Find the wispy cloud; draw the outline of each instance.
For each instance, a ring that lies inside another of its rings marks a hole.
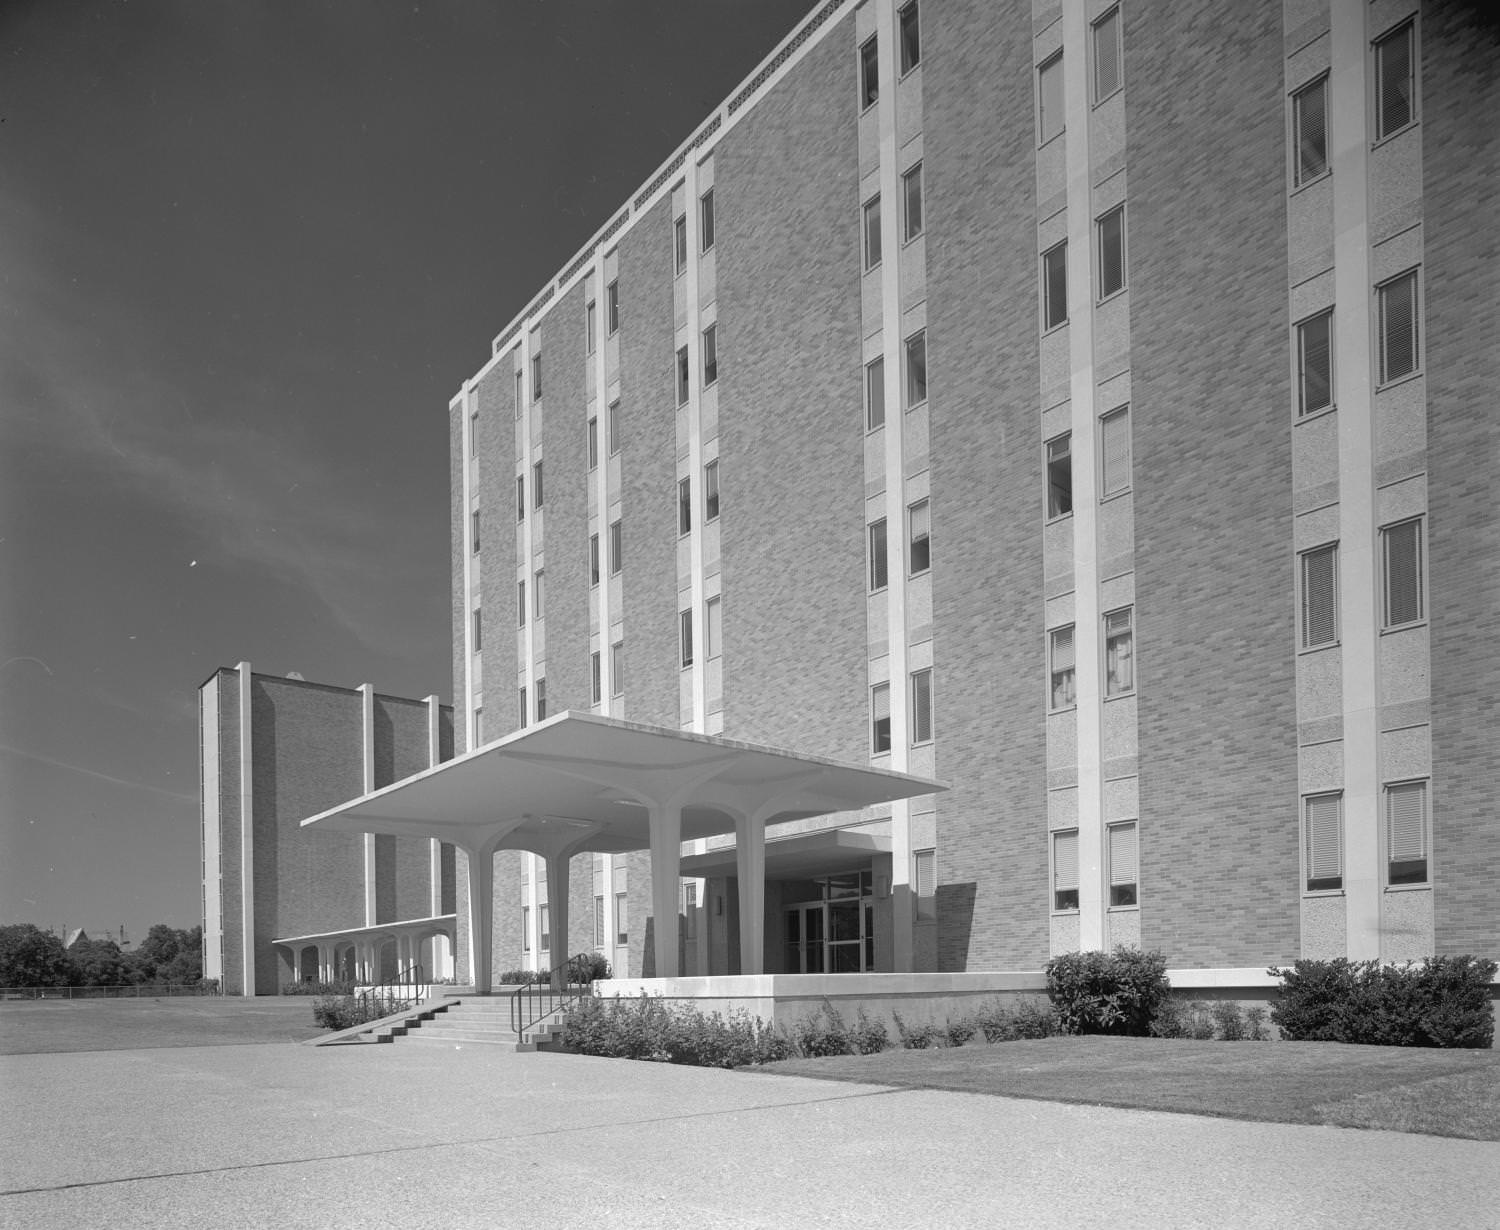
[[[24,750],[0,742],[0,751],[18,757],[58,769],[131,789],[147,791],[186,802],[194,803],[198,801],[197,795],[171,790],[148,783],[127,780],[41,754]]]

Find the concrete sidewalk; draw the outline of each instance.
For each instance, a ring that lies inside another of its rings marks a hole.
[[[1035,1226],[1477,1226],[1489,1224],[1500,1145],[1429,1137],[1222,1120],[555,1055],[397,1045],[316,1049],[284,1044],[0,1057],[0,1227],[41,1227],[670,1226]]]

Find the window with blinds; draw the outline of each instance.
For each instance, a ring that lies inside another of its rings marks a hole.
[[[1103,300],[1124,289],[1126,282],[1126,269],[1124,223],[1124,206],[1120,205],[1096,220],[1097,235],[1099,299]]]
[[[934,919],[936,914],[935,907],[935,850],[921,850],[913,853],[913,881],[917,919]]]
[[[605,897],[601,894],[595,894],[594,899],[594,916],[593,943],[595,948],[602,948],[606,942]]]
[[[903,76],[921,63],[920,26],[917,0],[912,1],[898,11],[900,43],[900,70]]]
[[[1417,781],[1386,786],[1388,883],[1392,885],[1425,884],[1428,880],[1427,852],[1428,846],[1427,781]]]
[[[1128,407],[1122,407],[1101,417],[1100,425],[1101,498],[1106,498],[1129,489],[1131,482],[1131,446]]]
[[[683,904],[682,909],[684,922],[683,933],[683,938],[687,940],[693,940],[697,939],[698,895],[698,885],[694,882],[684,882],[683,887]]]
[[[1138,905],[1138,835],[1136,822],[1109,825],[1107,832],[1107,854],[1109,874],[1110,898],[1109,905],[1117,907]]]
[[[616,945],[621,946],[628,944],[628,897],[626,892],[616,892],[615,897],[615,913]]]
[[[925,330],[921,330],[906,340],[904,349],[906,373],[906,408],[914,407],[926,401],[928,394],[927,367],[927,354]]]
[[[1053,907],[1055,911],[1079,909],[1078,872],[1078,830],[1054,832],[1052,839],[1053,849]]]
[[[690,478],[679,479],[678,518],[678,530],[679,536],[685,536],[691,532],[692,524],[692,502]]]
[[[1071,442],[1070,433],[1065,433],[1046,443],[1047,499],[1047,518],[1051,519],[1070,514],[1073,508],[1072,489]]]
[[[1374,42],[1376,106],[1376,140],[1382,140],[1416,120],[1415,88],[1414,24],[1408,22]]]
[[[1063,242],[1045,252],[1042,257],[1043,309],[1043,330],[1059,326],[1068,320],[1067,293],[1067,243]]]
[[[688,609],[679,612],[680,634],[681,664],[683,668],[691,667],[693,663],[692,611]]]
[[[1381,529],[1383,568],[1383,626],[1388,629],[1422,621],[1424,614],[1422,518],[1415,518]]]
[[[1050,708],[1055,711],[1072,707],[1076,702],[1074,626],[1070,625],[1052,630],[1049,635],[1050,677]]]
[[[909,532],[909,572],[914,576],[927,572],[930,568],[930,502],[925,499],[912,504],[908,510]]]
[[[1417,371],[1419,366],[1419,335],[1417,270],[1411,270],[1377,287],[1378,302],[1380,382],[1384,384]]]
[[[529,920],[530,910],[528,906],[521,906],[521,924],[522,952],[531,952],[530,924]]]
[[[1059,52],[1038,67],[1038,114],[1039,144],[1044,144],[1064,131],[1063,53]]]
[[[869,582],[871,593],[886,589],[888,581],[887,525],[886,519],[880,518],[868,526],[869,554]]]
[[[1133,652],[1133,608],[1129,607],[1107,613],[1104,617],[1106,683],[1105,690],[1106,697],[1126,694],[1134,690]]]
[[[1308,649],[1336,643],[1338,639],[1338,612],[1337,544],[1331,544],[1301,554],[1300,582],[1301,588],[1301,648]]]
[[[912,744],[922,744],[930,742],[933,737],[932,714],[932,670],[928,668],[912,672],[911,676],[912,698]]]
[[[1304,802],[1304,850],[1306,885],[1309,892],[1342,890],[1343,833],[1342,793],[1335,792],[1305,797]]]
[[[871,691],[872,733],[872,753],[877,754],[889,753],[891,746],[890,691],[888,683],[874,685]]]
[[[885,420],[883,358],[878,357],[866,365],[866,381],[865,379],[867,429],[872,431],[884,425]]]
[[[1295,92],[1292,97],[1292,113],[1294,152],[1294,187],[1298,187],[1322,175],[1328,170],[1327,95],[1328,80],[1327,75]]]
[[[1333,404],[1332,333],[1331,327],[1332,313],[1331,309],[1300,323],[1297,328],[1298,386],[1298,414],[1305,415],[1324,409]]]
[[[1122,62],[1121,25],[1119,9],[1115,7],[1093,24],[1094,82],[1094,101],[1097,105],[1122,87]]]
[[[706,659],[712,660],[722,656],[722,607],[721,598],[716,596],[707,600],[705,604],[705,626],[704,630]]]

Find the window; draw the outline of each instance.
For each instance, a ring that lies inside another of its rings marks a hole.
[[[592,651],[590,655],[591,690],[592,703],[596,705],[601,704],[603,695],[602,680],[602,654],[598,651]]]
[[[1049,634],[1050,655],[1050,708],[1055,711],[1072,707],[1076,704],[1074,627],[1070,625],[1052,630]]]
[[[470,415],[469,422],[468,440],[471,459],[477,452],[477,437],[479,416],[477,410]]]
[[[909,553],[909,564],[910,574],[914,576],[927,572],[930,567],[930,504],[926,498],[911,505],[908,509]]]
[[[718,658],[722,655],[722,618],[721,597],[708,598],[705,604],[705,656],[709,661]]]
[[[535,508],[539,509],[543,507],[544,498],[543,493],[543,463],[539,461],[533,465],[533,503]]]
[[[1110,897],[1109,905],[1115,908],[1138,905],[1138,835],[1136,822],[1109,825],[1107,832],[1107,853]]]
[[[1062,53],[1058,52],[1038,68],[1038,110],[1039,144],[1044,144],[1064,131],[1064,96],[1063,92]]]
[[[1094,103],[1099,103],[1114,94],[1122,86],[1122,58],[1120,13],[1117,7],[1093,23],[1094,89]]]
[[[619,299],[618,278],[609,282],[606,289],[606,323],[608,335],[612,336],[619,330]]]
[[[1124,225],[1124,206],[1120,205],[1101,216],[1096,223],[1097,228],[1099,296],[1102,300],[1124,289],[1126,282],[1126,267]]]
[[[674,272],[678,277],[685,271],[687,263],[687,241],[686,218],[685,215],[676,217],[674,223]]]
[[[542,395],[542,354],[538,352],[533,355],[531,360],[532,376],[532,402],[540,401]]]
[[[1073,511],[1070,433],[1065,433],[1046,443],[1047,495],[1047,514],[1048,520],[1069,514]]]
[[[880,199],[878,195],[863,205],[864,268],[867,272],[879,265],[882,259],[881,236]]]
[[[474,608],[472,612],[472,651],[477,653],[483,650],[483,635],[482,612],[481,608]]]
[[[868,525],[870,590],[873,592],[885,589],[888,583],[887,535],[887,521],[882,518]]]
[[[524,521],[526,513],[525,486],[525,479],[523,475],[516,477],[517,509],[517,516],[518,522]]]
[[[929,920],[935,918],[935,849],[914,851],[912,883],[914,895],[916,899],[916,915],[919,920]]]
[[[522,951],[531,952],[530,919],[530,907],[521,906],[521,921]]]
[[[538,570],[534,573],[533,584],[533,616],[538,619],[544,617],[545,597],[545,575],[544,570]]]
[[[541,904],[539,910],[540,950],[550,952],[550,931],[549,908],[548,904]]]
[[[546,678],[538,678],[535,683],[535,700],[536,720],[540,722],[546,719],[547,713],[546,690]]]
[[[684,478],[679,481],[678,504],[678,527],[679,535],[686,535],[691,531],[692,511],[691,486],[689,478]]]
[[[1131,452],[1128,408],[1123,407],[1102,416],[1100,422],[1101,498],[1106,498],[1129,489],[1131,482]]]
[[[476,744],[483,743],[483,707],[479,706],[474,709],[473,714],[473,721]]]
[[[688,348],[684,346],[677,351],[677,400],[679,407],[687,404],[690,392],[690,379],[689,356]]]
[[[609,454],[613,456],[621,453],[622,445],[621,404],[618,399],[609,404],[607,411],[607,430]]]
[[[877,754],[888,753],[891,749],[891,729],[889,683],[882,683],[874,686],[871,690],[872,720],[872,753]]]
[[[900,43],[900,71],[904,75],[920,64],[921,58],[919,21],[917,0],[913,1],[900,9],[898,15]]]
[[[1428,880],[1427,854],[1428,838],[1426,781],[1415,781],[1386,786],[1387,845],[1388,871],[1387,881],[1390,885],[1425,884]]]
[[[1044,252],[1042,259],[1043,307],[1043,328],[1047,331],[1068,321],[1067,292],[1067,245],[1065,241]]]
[[[1405,127],[1416,119],[1415,86],[1414,26],[1409,22],[1377,40],[1374,45],[1375,58],[1376,120],[1375,140],[1381,140]]]
[[[877,102],[879,92],[878,41],[876,37],[871,37],[860,48],[860,100],[861,110]]]
[[[702,346],[703,382],[704,388],[713,385],[717,379],[717,363],[716,324],[712,324],[702,331]]]
[[[909,241],[921,235],[923,228],[923,205],[922,164],[919,162],[902,175],[904,211],[903,241]]]
[[[713,189],[708,189],[700,199],[700,219],[701,251],[706,253],[714,247],[715,241],[715,227],[714,196]]]
[[[865,366],[865,395],[867,430],[874,430],[883,426],[885,419],[883,358],[878,357]]]
[[[697,918],[698,908],[696,883],[683,883],[683,915],[684,919],[683,938],[687,940],[695,940],[697,933]]]
[[[1383,570],[1383,627],[1388,629],[1419,622],[1424,618],[1422,518],[1417,518],[1381,529]]]
[[[628,944],[628,929],[627,925],[628,915],[628,895],[623,892],[617,892],[615,898],[616,943],[619,947]]]
[[[611,663],[610,667],[611,683],[611,695],[615,697],[622,696],[624,692],[624,641],[613,642],[611,649]]]
[[[692,610],[682,610],[679,615],[680,648],[681,652],[681,665],[684,669],[693,665]]]
[[[1294,93],[1292,97],[1293,183],[1296,188],[1322,175],[1328,170],[1327,107],[1328,79],[1326,75]]]
[[[527,725],[530,720],[529,716],[528,697],[527,688],[521,687],[518,691],[519,713],[519,724],[523,726]]]
[[[1419,364],[1419,350],[1417,272],[1412,270],[1377,287],[1378,297],[1380,344],[1380,383],[1385,383],[1417,371]]]
[[[705,504],[705,522],[712,522],[720,516],[719,466],[717,459],[706,464],[704,470]]]
[[[605,919],[605,897],[601,894],[595,894],[594,902],[593,946],[597,949],[601,949],[606,942]]]
[[[471,512],[471,549],[474,554],[480,554],[480,537],[481,515],[480,511],[476,509]]]
[[[596,469],[598,465],[599,453],[598,428],[598,416],[590,416],[587,421],[586,429],[587,447],[587,463],[590,470]]]
[[[1342,793],[1335,792],[1304,797],[1304,847],[1306,892],[1316,892],[1342,889],[1343,835]]]
[[[906,389],[906,408],[911,408],[926,401],[927,397],[927,355],[925,330],[921,330],[906,340],[905,347]]]
[[[526,624],[528,615],[527,584],[525,580],[517,581],[517,600],[518,626],[523,628]]]
[[[589,537],[589,556],[590,586],[597,586],[600,581],[600,562],[599,537],[596,533]]]
[[[621,572],[623,564],[623,543],[622,520],[614,520],[609,527],[609,570],[611,577]]]
[[[1300,644],[1304,650],[1337,643],[1338,638],[1338,610],[1337,544],[1332,544],[1302,553],[1299,566],[1301,627]]]
[[[520,419],[524,405],[524,379],[523,372],[518,368],[515,375],[515,418]]]
[[[911,677],[912,713],[912,744],[917,745],[931,742],[933,737],[932,714],[932,670],[928,668],[912,672]]]
[[[1105,693],[1107,697],[1126,694],[1134,690],[1133,649],[1133,608],[1128,607],[1104,614],[1105,655]]]
[[[1333,373],[1331,344],[1332,332],[1332,313],[1330,309],[1297,325],[1298,403],[1298,415],[1307,415],[1326,408],[1333,404]]]
[[[596,349],[596,302],[592,299],[587,302],[586,309],[586,354],[593,355]]]
[[[1052,835],[1053,857],[1053,911],[1077,910],[1079,906],[1078,873],[1078,830],[1057,831]]]

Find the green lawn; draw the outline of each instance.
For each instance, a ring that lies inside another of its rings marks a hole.
[[[156,999],[118,999],[48,1000],[0,1003],[0,1054],[88,1051],[300,1041],[326,1032],[314,1024],[310,997],[219,998],[215,997],[162,998]]]
[[[1383,1129],[1500,1141],[1500,1050],[1466,1051],[1283,1042],[1235,1043],[1076,1036],[925,1051],[893,1050],[874,1055],[790,1060],[766,1066],[759,1071],[905,1087],[930,1088],[1066,1102],[1180,1112],[1268,1121]]]

